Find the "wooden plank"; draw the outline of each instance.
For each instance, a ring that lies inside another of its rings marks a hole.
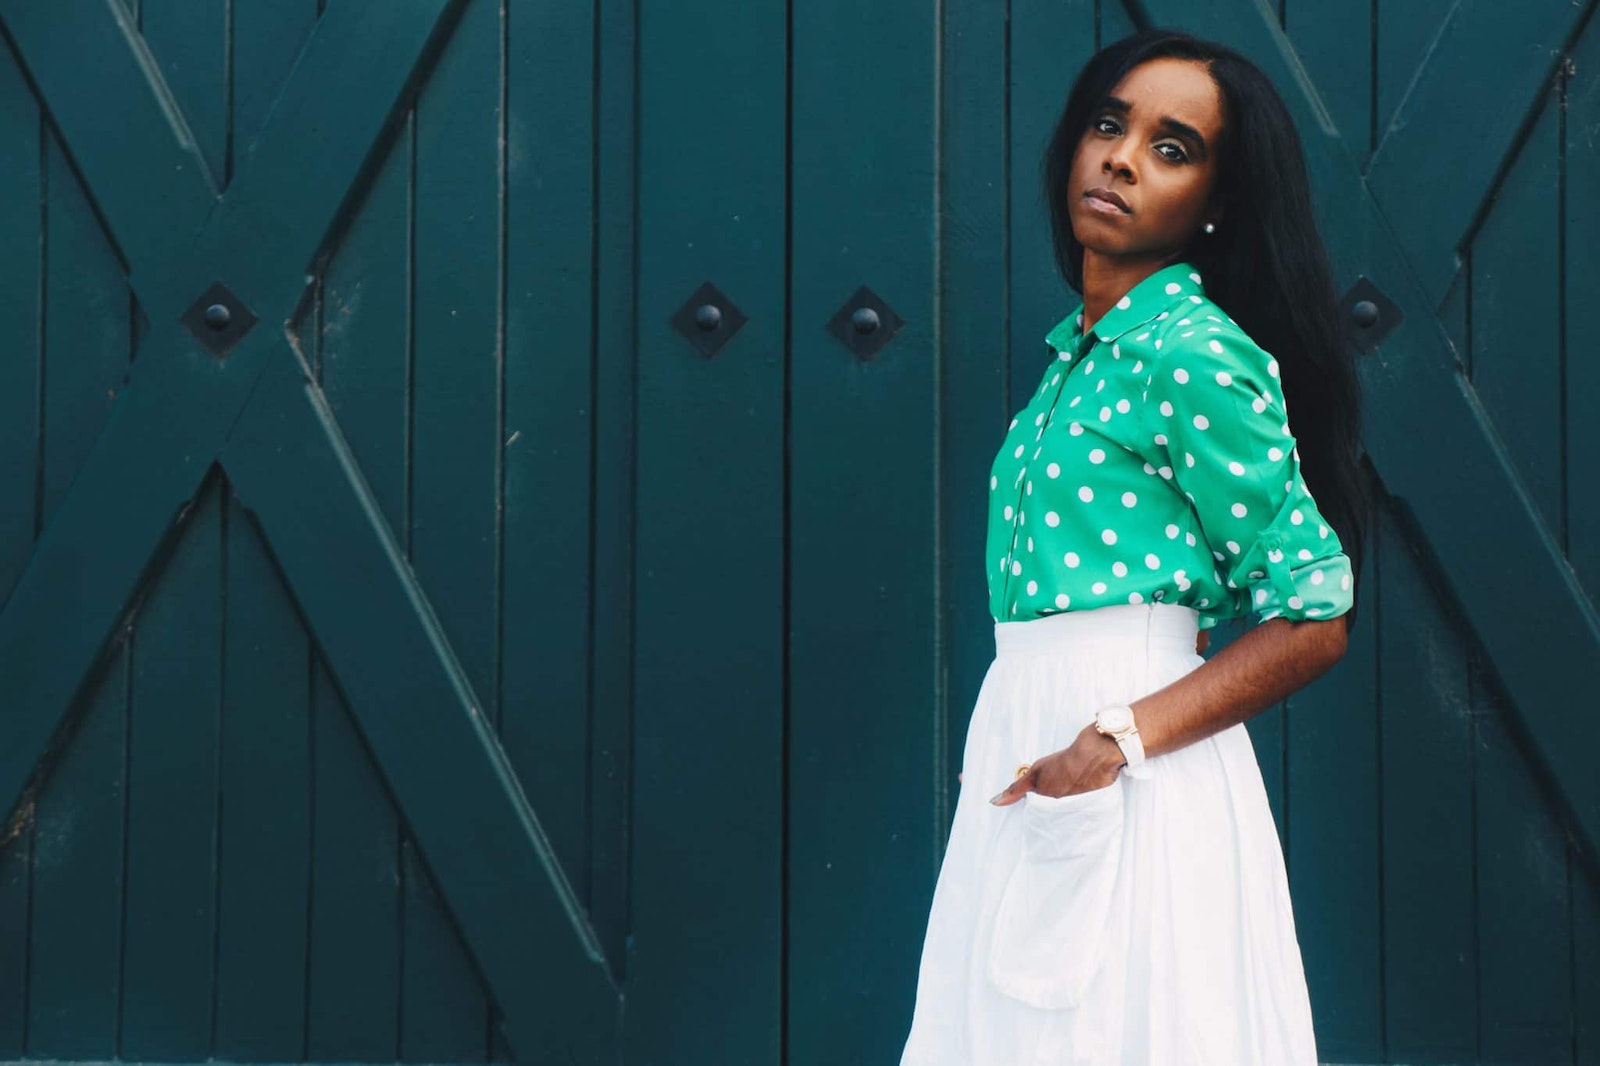
[[[225,489],[221,747],[218,774],[223,790],[219,813],[215,1018],[216,1057],[240,1061],[297,1061],[305,1048],[306,963],[311,849],[311,791],[309,677],[309,643],[291,600],[251,519],[229,487]]]
[[[1044,337],[1082,298],[1067,286],[1055,264],[1042,172],[1043,158],[1077,72],[1093,53],[1100,0],[1015,0],[1010,27],[1010,69],[994,75],[1009,99],[1009,125],[986,115],[995,135],[1009,138],[1006,143],[987,149],[1006,164],[1006,198],[996,230],[973,229],[969,241],[988,231],[1007,234],[1006,275],[989,274],[992,284],[1005,283],[1005,293],[989,297],[1008,312],[1004,327],[990,327],[963,350],[971,354],[981,352],[998,337],[1005,338],[1006,399],[1002,410],[991,418],[982,446],[974,442],[983,463],[980,480],[986,487],[989,464],[1012,414],[1026,404],[1038,386],[1045,367],[1055,358],[1044,343]],[[946,372],[958,374],[975,359],[950,360]],[[960,269],[965,256],[949,256],[948,269]],[[953,306],[962,306],[964,289],[951,292]],[[970,17],[988,24],[994,20],[980,9]],[[958,441],[951,441],[951,456],[959,455]],[[969,95],[965,87],[955,97]]]
[[[940,435],[940,366],[965,354],[945,352],[938,330],[938,26],[921,0],[896,0],[865,6],[845,0],[816,0],[792,11],[792,225],[790,415],[787,864],[788,919],[786,1059],[797,1062],[826,1061],[847,1046],[861,1062],[894,1061],[906,1033],[882,1024],[877,994],[910,978],[927,913],[873,903],[925,893],[927,834],[901,831],[929,816],[929,793],[895,783],[934,764],[941,689],[937,638],[941,620],[938,472],[929,468],[929,446]],[[823,327],[860,283],[868,286],[906,322],[886,347],[867,361],[856,356]]]
[[[1378,648],[1380,660],[1382,845],[1384,1056],[1392,1061],[1476,1061],[1478,1011],[1476,916],[1473,897],[1474,845],[1472,820],[1462,814],[1473,809],[1474,742],[1472,709],[1466,689],[1466,658],[1404,529],[1386,514],[1382,519],[1377,568],[1383,603]]]
[[[1410,0],[1405,4],[1378,4],[1373,22],[1376,51],[1374,133],[1379,139],[1389,130],[1396,117],[1397,110],[1414,87],[1421,70],[1431,58],[1433,50],[1456,4],[1456,0]],[[1314,4],[1314,0],[1301,0],[1307,4]]]
[[[1477,736],[1475,758],[1476,900],[1479,952],[1478,983],[1479,1009],[1478,1044],[1474,1060],[1488,1062],[1567,1062],[1572,1054],[1574,964],[1566,837],[1512,729],[1514,725],[1476,671],[1471,678]]]
[[[1371,148],[1374,71],[1372,7],[1368,4],[1319,2],[1315,0],[1292,0],[1283,4],[1282,19],[1286,35],[1292,43],[1335,126],[1353,157],[1363,165]],[[1412,0],[1409,9],[1428,0]]]
[[[41,238],[45,222],[40,204],[43,181],[44,130],[39,110],[9,52],[0,51],[0,247],[14,250],[0,260],[0,290],[14,295],[0,304],[0,333],[5,355],[0,361],[0,496],[0,602],[9,593],[32,548],[38,525],[36,489],[39,472],[40,399],[43,333],[39,301],[43,268]],[[21,249],[38,249],[33,255],[22,254]]]
[[[1374,555],[1380,546],[1370,542],[1356,583],[1357,615],[1344,658],[1319,680],[1289,698],[1286,838],[1293,844],[1286,857],[1297,932],[1312,1006],[1319,1059],[1329,1062],[1378,1062],[1383,1060],[1382,885],[1379,662],[1380,591]]]
[[[126,10],[105,0],[63,0],[46,4],[28,0],[0,1],[0,24],[91,191],[112,240],[136,277],[157,268],[172,245],[185,245],[210,207],[216,187],[196,141]]]
[[[1530,113],[1542,105],[1544,89],[1567,41],[1590,9],[1566,0],[1525,0],[1509,18],[1504,5],[1490,0],[1462,0],[1454,5],[1413,85],[1384,130],[1367,173],[1370,188],[1433,306],[1441,300],[1458,267],[1457,249],[1463,242]],[[1416,210],[1417,174],[1429,173],[1426,210]],[[1463,154],[1456,151],[1465,138],[1487,149]],[[1486,79],[1480,73],[1490,64],[1504,75]],[[1437,159],[1452,157],[1450,166],[1435,166]]]
[[[234,156],[243,151],[263,129],[273,107],[318,20],[319,4],[314,0],[233,0],[231,7],[231,34],[232,110],[230,117],[230,135]]]
[[[468,4],[416,105],[412,318],[414,333],[411,446],[409,559],[488,722],[499,718],[500,468],[504,437],[500,404],[504,353],[500,339],[501,264],[499,246],[500,5]],[[404,865],[406,894],[402,1054],[418,1062],[482,1061],[487,1053],[488,1002],[414,856]],[[558,798],[563,809],[582,810],[570,792]]]
[[[1574,961],[1573,1049],[1578,1066],[1593,1066],[1600,1061],[1600,889],[1574,849],[1569,867],[1569,889],[1573,903],[1573,936],[1572,953]]]
[[[176,547],[136,618],[133,650],[128,767],[126,927],[123,954],[120,1053],[131,1059],[173,1062],[210,1056],[217,864],[216,860],[222,633],[220,478],[211,477],[181,527]]]
[[[502,249],[505,299],[501,510],[503,515],[498,733],[532,805],[545,813],[552,847],[587,906],[611,958],[620,962],[626,950],[626,795],[622,786],[626,739],[603,726],[591,692],[591,652],[604,655],[592,639],[593,614],[610,592],[591,595],[591,586],[627,589],[614,560],[591,560],[591,539],[606,536],[595,517],[597,348],[594,232],[598,189],[594,180],[595,4],[514,5],[508,9]],[[603,730],[590,751],[590,728]]]
[[[780,1061],[784,1028],[784,620],[786,260],[786,192],[790,183],[784,122],[789,39],[785,9],[733,0],[705,0],[687,5],[637,8],[637,219],[636,363],[635,630],[640,636],[634,675],[632,896],[625,1058],[629,1063],[718,1061],[734,1046],[750,1061]],[[709,360],[672,329],[668,320],[706,280],[718,286],[749,321]],[[796,316],[793,336],[821,335],[823,320]]]
[[[232,40],[227,22],[228,8],[218,4],[197,6],[148,3],[139,8],[138,32],[162,80],[218,187],[225,186],[229,170],[228,57]]]
[[[1562,409],[1559,153],[1559,99],[1547,92],[1542,113],[1521,148],[1472,243],[1470,377],[1474,389],[1516,469],[1518,480],[1535,500],[1545,525],[1555,532],[1563,528]]]
[[[305,1061],[399,1061],[401,921],[400,823],[389,795],[323,657],[313,650],[308,685],[311,701],[314,814],[309,927],[307,933],[308,975]]]
[[[408,825],[420,845],[480,970],[506,1014],[512,1045],[581,1061],[602,1061],[616,1035],[620,1000],[593,935],[499,746],[427,600],[402,556],[327,409],[296,363],[279,359],[238,423],[222,459],[242,498],[256,514],[320,647],[324,649]]]
[[[28,978],[25,1054],[62,1059],[111,1059],[117,1054],[123,923],[125,774],[129,656],[127,646],[121,644],[88,688],[37,798],[32,855],[32,907],[27,952]]]
[[[636,516],[634,490],[637,471],[635,407],[637,335],[635,252],[638,220],[636,210],[637,67],[633,62],[636,33],[632,0],[598,0],[595,146],[599,181],[595,189],[593,527],[590,584],[592,715],[590,729],[592,819],[589,912],[615,970],[623,968],[631,935],[632,769],[634,730]],[[517,601],[509,593],[516,566],[507,552],[508,626]],[[505,700],[509,707],[518,675],[507,670]],[[509,494],[515,467],[508,465],[508,537],[514,515]],[[517,378],[508,377],[508,411],[513,411]],[[511,108],[519,107],[518,82],[513,78]],[[508,238],[515,242],[519,229],[514,224]],[[543,788],[537,779],[526,784],[532,790]],[[526,46],[514,38],[514,49]]]
[[[1593,251],[1600,243],[1600,201],[1589,191],[1600,187],[1600,139],[1593,131],[1600,129],[1600,33],[1587,33],[1573,54],[1572,74],[1567,83],[1562,146],[1564,171],[1563,230],[1564,329],[1566,497],[1567,504],[1565,546],[1568,559],[1592,598],[1600,588],[1600,494],[1593,487],[1600,484],[1600,361],[1592,357],[1596,349],[1587,313],[1592,294],[1600,284],[1600,263]]]

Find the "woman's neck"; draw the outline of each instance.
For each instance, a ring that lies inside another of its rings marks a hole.
[[[1120,298],[1146,277],[1182,259],[1182,252],[1155,259],[1110,257],[1085,248],[1083,253],[1082,288],[1084,307],[1084,333],[1092,328]]]

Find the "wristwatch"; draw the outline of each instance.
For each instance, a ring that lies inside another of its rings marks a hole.
[[[1131,707],[1124,705],[1102,708],[1096,714],[1094,723],[1097,731],[1114,739],[1124,754],[1126,767],[1130,769],[1137,767],[1145,760],[1143,745],[1138,733]]]

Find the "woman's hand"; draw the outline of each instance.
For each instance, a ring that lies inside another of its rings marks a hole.
[[[1109,787],[1115,780],[1125,762],[1125,757],[1114,739],[1100,733],[1090,722],[1069,747],[1050,754],[1031,764],[1028,772],[1014,781],[989,802],[1002,806],[1017,802],[1026,791],[1034,791],[1046,796],[1058,797]]]

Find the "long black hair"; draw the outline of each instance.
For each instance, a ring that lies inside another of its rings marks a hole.
[[[1087,125],[1120,80],[1140,63],[1163,56],[1204,62],[1223,99],[1227,126],[1218,155],[1217,193],[1224,213],[1215,234],[1197,233],[1182,257],[1199,267],[1207,293],[1260,347],[1277,357],[1285,402],[1291,415],[1304,481],[1359,575],[1371,516],[1371,499],[1362,465],[1361,400],[1353,354],[1340,340],[1338,301],[1325,248],[1315,223],[1301,140],[1286,106],[1270,80],[1252,62],[1231,48],[1174,30],[1150,27],[1110,44],[1091,57],[1075,81],[1045,153],[1042,171],[1057,267],[1073,289],[1082,292],[1082,247],[1072,232],[1066,193],[1072,160]],[[1354,623],[1354,604],[1345,623]]]

